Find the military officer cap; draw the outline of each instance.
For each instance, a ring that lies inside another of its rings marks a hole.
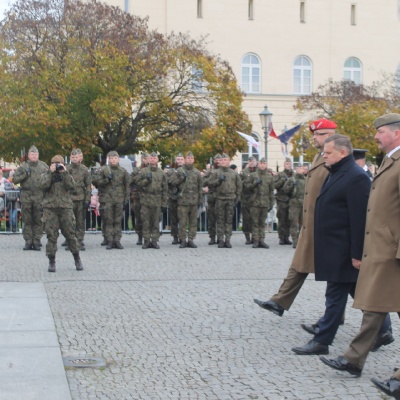
[[[107,155],[107,157],[119,157],[119,155],[117,151],[110,151]]]
[[[326,129],[335,129],[337,128],[337,124],[332,121],[329,120],[324,118],[321,118],[310,123],[309,128],[311,132],[313,132],[317,130]]]
[[[192,152],[190,151],[189,150],[186,154],[186,157],[194,157]]]
[[[400,123],[400,114],[394,113],[388,113],[390,114],[386,114],[374,120],[373,124],[376,129],[378,129],[383,126],[389,125],[397,123]]]
[[[264,157],[260,159],[259,162],[260,163],[265,163],[268,161],[264,158],[266,157]]]
[[[39,151],[35,145],[33,145],[29,148],[29,152],[34,153],[39,153]]]
[[[81,150],[77,148],[78,149],[74,149],[71,151],[71,155],[77,155],[82,154],[82,151]]]
[[[157,153],[153,151],[150,155],[152,157],[158,157]]]
[[[224,152],[221,156],[222,159],[225,159],[230,157],[225,153]]]
[[[291,164],[292,160],[290,158],[286,157],[285,160],[285,162],[290,162]]]
[[[147,152],[143,152],[141,153],[142,157],[143,158],[147,158],[149,156]]]
[[[56,155],[51,159],[51,163],[64,163],[64,158],[60,155]]]
[[[366,158],[366,152],[369,150],[359,149],[353,149],[353,155],[355,159],[355,160],[364,159]]]
[[[181,152],[177,154],[176,157],[176,158],[179,157],[183,157],[183,154]]]

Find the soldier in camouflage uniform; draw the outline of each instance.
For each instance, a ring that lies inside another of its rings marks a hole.
[[[141,157],[141,167],[135,167],[131,174],[131,193],[130,197],[131,201],[131,207],[133,210],[135,218],[135,231],[138,235],[138,239],[136,243],[138,245],[142,245],[143,243],[142,225],[141,210],[141,204],[140,191],[137,186],[136,181],[140,173],[141,169],[146,168],[149,162],[149,156],[146,152],[142,152]]]
[[[119,154],[115,151],[110,151],[107,156],[109,164],[101,168],[100,176],[98,180],[98,186],[104,189],[104,194],[102,200],[103,214],[106,220],[104,228],[107,241],[107,250],[115,249],[123,249],[121,242],[122,233],[121,222],[125,206],[129,201],[131,179],[127,171],[119,165]]]
[[[173,187],[177,188],[178,198],[178,209],[179,231],[180,248],[198,248],[194,241],[197,231],[197,226],[198,208],[202,206],[203,200],[203,195],[202,178],[199,170],[194,167],[194,157],[192,153],[188,152],[185,157],[185,164],[177,169],[175,173],[170,177],[169,184]],[[186,242],[186,236],[188,239]]]
[[[180,152],[175,158],[175,168],[171,168],[167,171],[168,189],[168,204],[170,221],[171,231],[171,236],[173,236],[172,244],[179,244],[178,231],[179,220],[178,217],[178,199],[179,191],[178,187],[174,184],[170,184],[170,179],[175,176],[176,170],[180,168],[185,164],[185,160],[182,154]]]
[[[241,198],[242,220],[242,231],[244,234],[246,239],[245,244],[252,244],[254,239],[250,237],[253,227],[251,218],[252,200],[254,198],[253,191],[248,189],[243,185]],[[249,176],[257,170],[257,161],[255,157],[250,157],[247,165],[240,175],[243,183]]]
[[[74,257],[76,269],[79,271],[84,269],[79,254],[79,246],[75,234],[75,217],[73,211],[73,203],[68,191],[72,191],[76,188],[74,180],[65,167],[63,157],[59,155],[52,157],[50,167],[46,173],[42,174],[39,183],[41,189],[45,191],[43,202],[43,222],[48,241],[46,247],[46,254],[49,259],[48,272],[56,272],[55,256],[57,251],[57,241],[60,229],[65,237],[69,248]]]
[[[143,226],[143,236],[144,242],[142,246],[143,249],[147,249],[150,247],[156,249],[160,248],[158,244],[160,234],[159,227],[161,207],[167,207],[168,191],[168,186],[166,174],[158,167],[158,155],[153,151],[150,155],[149,166],[141,170],[141,171],[137,179],[137,185],[140,191],[141,205],[141,214]]]
[[[101,168],[96,168],[93,173],[91,178],[92,182],[92,183],[98,190],[99,205],[99,209],[101,217],[101,228],[102,232],[103,240],[101,243],[101,246],[107,246],[108,242],[106,235],[105,236],[106,216],[104,210],[104,205],[105,187],[100,187],[99,185],[99,181],[101,177]]]
[[[216,231],[216,213],[215,209],[216,203],[215,193],[216,187],[209,187],[209,181],[212,175],[212,172],[217,170],[219,168],[219,164],[220,154],[216,154],[214,157],[214,165],[212,170],[211,166],[206,172],[203,178],[203,187],[205,188],[205,192],[207,196],[207,224],[210,240],[208,244],[211,245],[217,244],[216,237],[217,232]]]
[[[277,208],[278,227],[279,243],[280,245],[291,244],[293,243],[289,240],[289,231],[290,227],[289,214],[289,202],[290,196],[284,192],[283,187],[286,181],[293,175],[292,166],[291,160],[287,157],[284,163],[284,170],[276,175],[274,185],[277,192],[276,194]]]
[[[232,222],[235,202],[239,201],[242,188],[242,181],[238,174],[229,167],[230,161],[228,154],[222,154],[219,163],[220,167],[215,172],[214,170],[209,181],[209,187],[215,187],[217,224],[217,228],[218,248],[231,248],[232,246],[230,240],[232,233]]]
[[[293,248],[296,248],[298,239],[299,231],[302,225],[303,207],[304,198],[305,180],[304,171],[303,166],[299,164],[296,168],[296,172],[295,175],[288,179],[285,183],[282,190],[290,196],[289,205],[289,210],[290,232],[293,242]]]
[[[82,164],[83,156],[81,149],[73,149],[70,156],[71,164],[66,166],[67,170],[74,179],[76,187],[75,190],[71,191],[70,195],[73,202],[73,207],[76,223],[76,235],[81,251],[85,250],[84,244],[85,226],[85,215],[90,203],[91,191],[91,176],[87,167]],[[68,246],[66,246],[66,250],[68,250]]]
[[[267,168],[267,160],[263,157],[259,162],[257,171],[252,173],[245,178],[243,185],[246,193],[251,194],[248,203],[252,205],[250,211],[251,212],[253,248],[269,248],[269,245],[265,243],[265,225],[268,213],[272,209],[274,202],[274,180]]]
[[[28,161],[24,161],[16,171],[13,177],[13,182],[21,185],[21,193],[20,197],[23,223],[23,236],[25,243],[24,250],[35,250],[40,251],[40,241],[43,234],[42,215],[41,211],[43,196],[43,191],[39,186],[40,176],[48,170],[48,165],[39,160],[39,151],[35,146],[31,146],[28,152]]]

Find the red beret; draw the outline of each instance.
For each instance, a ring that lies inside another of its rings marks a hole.
[[[327,119],[323,118],[312,122],[311,123],[309,127],[310,131],[313,132],[316,130],[325,129],[335,129],[337,128],[337,124],[332,121],[331,121]]]

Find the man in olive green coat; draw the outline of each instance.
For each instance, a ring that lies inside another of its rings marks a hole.
[[[110,250],[114,248],[119,249],[124,249],[120,241],[122,236],[121,220],[122,220],[124,209],[129,200],[130,190],[130,177],[127,171],[119,165],[119,154],[115,151],[111,151],[107,154],[109,165],[101,167],[100,175],[98,182],[99,187],[104,188],[103,205],[103,211],[106,220],[105,225],[105,235],[107,239],[107,245],[106,249]]]
[[[74,257],[76,269],[79,271],[84,269],[79,254],[79,246],[75,234],[75,217],[73,211],[73,203],[68,192],[76,189],[74,180],[65,167],[63,157],[59,155],[52,157],[50,167],[40,178],[39,185],[45,193],[43,200],[43,222],[48,241],[46,247],[46,254],[49,259],[48,272],[56,272],[55,258],[57,249],[57,241],[60,229],[66,239],[69,248]]]
[[[170,185],[177,188],[178,198],[178,209],[179,231],[180,248],[190,247],[191,248],[198,248],[194,241],[197,231],[197,226],[198,208],[203,204],[203,195],[202,178],[199,170],[194,167],[194,157],[192,152],[188,152],[185,157],[185,164],[177,169],[175,173],[171,177],[169,181]]]
[[[166,174],[158,167],[158,157],[156,153],[152,152],[149,159],[149,166],[141,170],[136,182],[140,191],[141,205],[141,215],[143,226],[143,238],[144,242],[142,246],[143,249],[153,248],[158,249],[160,248],[158,244],[160,234],[159,227],[161,207],[167,207],[168,190],[168,186]]]
[[[39,185],[40,178],[48,169],[48,165],[39,160],[39,151],[35,146],[31,146],[28,153],[28,160],[21,163],[13,177],[13,182],[21,185],[21,194],[20,198],[23,223],[23,236],[25,243],[24,250],[35,250],[40,251],[40,241],[43,234],[42,215],[41,211],[43,195],[43,191]]]

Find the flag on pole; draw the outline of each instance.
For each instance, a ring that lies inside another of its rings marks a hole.
[[[269,127],[269,136],[273,137],[274,138],[278,139],[278,137],[273,128],[272,122],[270,122]]]
[[[283,143],[288,143],[289,141],[300,128],[303,125],[301,124],[300,124],[296,126],[287,131],[277,137]]]
[[[249,146],[253,146],[257,151],[259,155],[260,156],[261,156],[260,145],[260,143],[256,141],[257,140],[253,137],[244,133],[238,131],[236,132],[246,140]]]

